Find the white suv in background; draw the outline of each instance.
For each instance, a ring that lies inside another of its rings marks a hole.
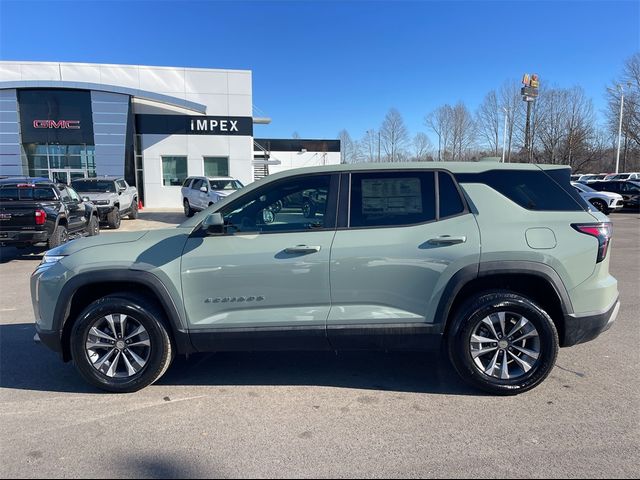
[[[186,178],[181,189],[185,216],[190,217],[196,212],[203,210],[244,186],[239,180],[229,177],[213,177],[195,176]]]
[[[624,205],[624,199],[620,194],[603,191],[598,191],[584,184],[576,182],[571,182],[571,185],[576,189],[583,199],[587,201],[600,211],[607,215],[612,211],[621,209]]]
[[[617,180],[633,180],[635,181],[640,180],[640,173],[638,172],[631,172],[627,173],[611,174],[604,178],[604,181]]]

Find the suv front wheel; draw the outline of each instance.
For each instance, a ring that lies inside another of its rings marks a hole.
[[[110,392],[124,393],[137,391],[153,383],[163,375],[171,363],[173,356],[172,344],[165,325],[165,315],[157,306],[140,296],[121,293],[104,297],[90,304],[81,314],[72,329],[70,349],[74,363],[82,377],[96,387]]]
[[[455,312],[448,339],[449,355],[454,367],[463,379],[474,386],[493,394],[504,395],[518,394],[533,388],[543,381],[550,373],[555,363],[559,347],[559,341],[557,331],[551,317],[534,302],[523,296],[507,291],[481,293],[470,299]]]

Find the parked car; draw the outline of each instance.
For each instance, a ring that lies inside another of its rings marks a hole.
[[[244,186],[239,180],[229,177],[195,177],[188,177],[183,184],[181,191],[183,200],[183,205],[185,216],[190,217],[195,213],[204,209],[233,193]]]
[[[579,193],[582,197],[600,211],[607,215],[611,212],[623,208],[624,204],[624,199],[620,194],[603,191],[599,191],[592,188],[588,185],[582,184],[578,182],[571,182],[571,184]]]
[[[570,180],[573,182],[575,182],[579,181],[580,177],[582,177],[582,174],[573,174],[570,176]]]
[[[589,186],[598,191],[604,191],[616,193],[622,195],[625,207],[637,209],[640,207],[640,182],[636,181],[608,181],[606,182],[603,181],[599,182],[590,183]]]
[[[640,181],[640,173],[636,172],[628,172],[630,173],[625,173],[613,174],[607,175],[604,179],[604,181],[619,180],[629,180]]]
[[[19,177],[8,177],[0,181],[0,245],[5,246],[9,245],[21,247],[32,245],[44,244],[49,248],[54,248],[67,242],[68,240],[82,236],[94,236],[99,234],[99,225],[96,207],[86,198],[81,198],[73,188],[55,184],[47,178]]]
[[[603,173],[604,174],[586,174],[581,176],[578,180],[578,182],[587,184],[595,181],[599,181],[604,179],[604,178],[608,175]]]
[[[590,341],[613,324],[619,309],[617,282],[609,273],[609,249],[612,231],[608,218],[585,202],[570,184],[570,168],[548,165],[434,162],[429,163],[336,165],[292,170],[271,175],[218,202],[175,228],[105,235],[96,239],[84,239],[49,251],[30,279],[38,339],[74,363],[87,382],[111,392],[132,392],[153,383],[164,374],[175,354],[237,350],[281,350],[438,349],[442,343],[457,372],[470,384],[495,394],[516,394],[538,386],[552,371],[559,348]],[[311,220],[300,210],[273,218],[272,205],[311,190],[326,193],[326,201]]]
[[[123,177],[112,176],[114,177],[104,176],[106,177],[89,178],[77,179],[72,181],[72,186],[83,195],[86,195],[97,207],[99,215],[100,221],[107,224],[111,229],[118,229],[121,224],[121,218],[127,216],[131,219],[136,219],[138,216],[138,195],[136,187],[130,186]]]

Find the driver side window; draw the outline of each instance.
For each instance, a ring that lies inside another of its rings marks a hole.
[[[238,199],[221,210],[225,223],[226,234],[243,233],[260,233],[302,231],[335,227],[335,215],[328,215],[327,212],[331,175],[316,175],[290,179],[268,185]]]

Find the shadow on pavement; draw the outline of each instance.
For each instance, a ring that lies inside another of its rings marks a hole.
[[[182,212],[177,212],[169,211],[171,212],[161,211],[140,211],[138,217],[139,220],[156,222],[169,224],[174,225],[183,223],[187,219]]]
[[[6,263],[13,260],[36,260],[40,261],[46,250],[45,246],[40,247],[27,247],[23,248],[9,247],[0,247],[0,263]]]
[[[187,358],[177,357],[167,373],[157,383],[161,385],[195,386],[269,385],[280,386],[324,386],[405,392],[466,395],[481,395],[481,393],[464,384],[445,360],[440,358],[437,353],[409,352],[342,352],[337,355],[331,352],[226,352],[213,354],[198,354]],[[86,384],[71,364],[64,364],[56,355],[45,347],[34,343],[35,328],[33,324],[0,324],[0,388],[58,392],[97,393],[101,392]]]

